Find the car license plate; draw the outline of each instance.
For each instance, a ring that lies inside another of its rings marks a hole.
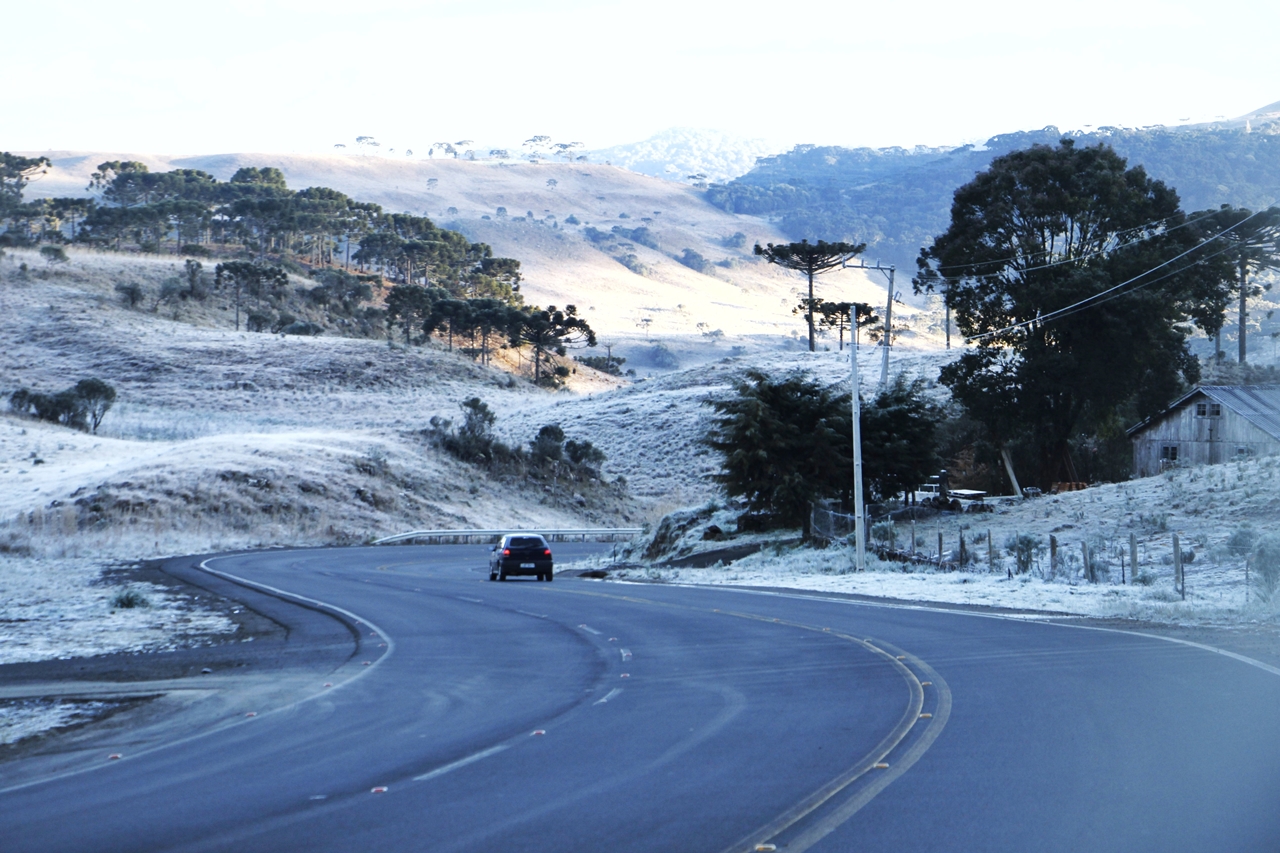
[[[535,564],[533,563],[521,563],[520,567],[523,568],[535,568]]]

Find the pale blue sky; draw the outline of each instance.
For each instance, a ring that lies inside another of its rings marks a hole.
[[[696,0],[397,2],[284,2],[235,0],[210,4],[45,0],[3,41],[0,74],[7,82],[0,128],[0,150],[84,149],[168,153],[324,151],[366,133],[391,146],[425,151],[432,141],[470,138],[486,145],[510,145],[536,133],[601,147],[641,139],[670,126],[699,126],[778,141],[862,145],[954,144],[1009,130],[1111,124],[1134,126],[1235,116],[1280,99],[1274,49],[1280,30],[1280,2],[1128,2],[1124,0],[1033,2],[700,2]]]

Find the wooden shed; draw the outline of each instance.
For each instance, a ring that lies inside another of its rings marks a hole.
[[[1171,466],[1214,464],[1246,457],[1280,454],[1280,385],[1252,386],[1200,386],[1172,404],[1164,411],[1129,429],[1128,434],[1133,442],[1135,477],[1153,476]]]

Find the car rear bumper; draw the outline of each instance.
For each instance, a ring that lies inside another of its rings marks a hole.
[[[508,576],[553,574],[553,561],[504,560],[499,563],[501,572]],[[528,565],[532,561],[532,568]]]

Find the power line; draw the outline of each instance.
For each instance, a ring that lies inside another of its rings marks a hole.
[[[1128,291],[1118,292],[1129,285],[1191,254],[1211,242],[1220,238],[1270,209],[1273,205],[1256,212],[1181,253],[1125,281],[1055,311],[999,329],[977,335],[966,337],[965,341],[975,341],[997,336],[1025,327],[1047,322],[1108,301],[1164,279],[1190,268],[1186,267],[1147,282]],[[1230,246],[1201,259],[1205,260],[1232,251]]]

